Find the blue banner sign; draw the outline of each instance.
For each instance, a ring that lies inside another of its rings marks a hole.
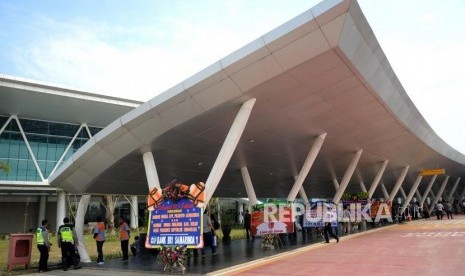
[[[201,235],[202,219],[202,209],[195,206],[191,200],[187,199],[181,199],[175,203],[170,200],[165,200],[152,211],[150,213],[146,244],[146,248],[159,248],[162,246],[179,246],[184,245],[190,248],[198,248],[203,247],[203,243]]]
[[[337,226],[337,209],[335,204],[333,203],[323,201],[311,202],[307,207],[305,211],[303,223],[303,227],[323,227],[326,222],[330,222],[333,227]]]

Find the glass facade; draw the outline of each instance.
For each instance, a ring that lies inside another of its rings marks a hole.
[[[47,179],[53,169],[79,129],[80,125],[25,119],[19,118],[20,124],[24,132],[26,139],[30,146],[34,157],[44,178]],[[11,169],[9,174],[0,173],[0,180],[17,181],[42,181],[27,147],[26,142],[15,119],[11,119],[7,126],[0,135],[0,162],[7,163]],[[90,139],[86,129],[82,128],[61,162],[60,165]],[[10,117],[0,116],[0,128],[4,126]],[[103,128],[89,127],[89,131],[94,135]]]

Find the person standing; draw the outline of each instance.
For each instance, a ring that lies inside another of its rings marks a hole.
[[[37,228],[36,233],[37,247],[40,253],[39,266],[39,273],[49,271],[47,263],[48,262],[49,254],[50,249],[52,244],[49,241],[48,235],[49,231],[49,225],[48,221],[45,219],[41,221],[41,226]]]
[[[443,206],[442,202],[438,202],[435,207],[436,211],[437,220],[442,220],[444,215],[444,204]]]
[[[128,261],[128,250],[130,234],[130,228],[122,216],[119,220],[120,226],[120,238],[121,248],[123,255],[122,261],[123,263],[127,263]]]
[[[453,219],[453,206],[451,202],[447,201],[446,200],[446,204],[445,208],[446,214],[448,219]]]
[[[339,242],[339,238],[333,233],[332,229],[331,222],[325,222],[324,231],[325,243],[329,243],[329,238],[328,234],[332,237],[337,240],[337,244]]]
[[[345,235],[349,235],[350,233],[350,211],[348,209],[348,205],[347,205],[343,207],[343,220],[342,218],[343,224],[343,234]]]
[[[105,226],[100,216],[99,215],[96,219],[97,222],[94,228],[94,235],[93,237],[96,241],[96,245],[98,254],[97,263],[99,266],[104,265],[103,252],[103,245],[105,241]]]
[[[74,227],[70,222],[69,218],[65,217],[63,220],[64,224],[59,227],[57,235],[57,239],[58,247],[61,248],[63,269],[66,272],[71,263],[74,265],[74,269],[82,268],[78,264],[75,252],[75,248],[78,244],[78,239]]]
[[[249,239],[251,235],[251,215],[248,210],[245,211],[244,220],[244,226],[246,233],[247,240],[249,240]]]
[[[213,256],[217,255],[216,248],[216,244],[214,244],[214,236],[215,234],[213,224],[210,216],[206,208],[203,215],[203,237],[204,245],[202,249],[201,247],[201,256],[202,258],[206,257],[205,253],[205,248],[208,244],[211,248]]]

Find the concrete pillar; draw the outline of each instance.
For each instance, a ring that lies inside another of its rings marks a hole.
[[[65,191],[57,190],[57,206],[56,225],[56,231],[57,231],[59,226],[63,224],[63,220],[66,216],[66,196],[64,192]]]
[[[84,218],[90,201],[91,195],[82,195],[80,200],[76,214],[75,227],[76,232],[79,243],[77,249],[78,249],[81,262],[86,263],[90,263],[91,261],[88,253],[86,249],[84,235]]]
[[[453,200],[454,194],[457,188],[461,178],[459,178],[461,177],[457,178],[449,194],[448,199],[449,201],[453,202]]]
[[[39,208],[38,221],[37,225],[41,225],[42,220],[47,219],[45,218],[46,214],[46,209],[47,197],[43,195],[39,197]]]
[[[149,152],[145,152],[143,155],[143,161],[145,169],[148,187],[149,191],[153,188],[161,189],[160,180],[159,180],[155,164],[153,153],[150,150]]]
[[[424,200],[423,199],[418,189],[415,191],[415,195],[418,199],[419,204],[420,203]],[[422,207],[422,205],[419,206]]]
[[[299,191],[299,194],[302,199],[303,200],[305,205],[308,205],[309,203],[309,201],[305,191],[303,187],[301,187]]]
[[[211,171],[205,184],[206,190],[206,195],[205,202],[209,202],[214,193],[227,166],[235,150],[245,128],[256,100],[257,99],[253,98],[243,103],[229,131],[215,162]]]
[[[296,179],[292,188],[287,198],[288,201],[294,201],[299,191],[302,186],[303,182],[307,176],[319,152],[327,134],[323,133],[317,137],[312,146],[303,165],[299,174]]]
[[[462,192],[459,197],[459,198],[460,203],[465,196],[465,186]]]
[[[336,191],[339,189],[340,185],[337,179],[335,178],[334,177],[332,181],[334,186],[334,187]]]
[[[363,150],[360,150],[356,152],[349,165],[340,184],[339,188],[333,198],[333,203],[338,204],[342,196],[345,191],[358,163],[362,154]]]
[[[430,190],[430,195],[433,200],[433,202],[436,201],[436,197],[434,193],[433,194],[433,190]]]
[[[412,186],[412,187],[408,195],[401,208],[401,213],[404,212],[405,209],[412,199],[415,192],[416,191],[417,191],[419,185],[422,179],[422,175],[420,174],[418,174],[418,175]]]
[[[383,182],[381,185],[381,186],[385,201],[386,200],[390,199],[389,198],[389,194]]]
[[[137,229],[139,226],[138,206],[138,197],[136,196],[131,196],[130,212],[131,216],[130,215],[131,223],[131,229]]]
[[[299,194],[301,198],[304,202],[305,205],[308,205],[309,203],[309,201],[305,191],[303,185],[302,186],[299,190]],[[294,180],[296,180],[298,176],[294,176]]]
[[[409,169],[409,166],[406,166],[402,171],[394,187],[389,196],[388,201],[393,202],[394,199],[405,178]]]
[[[363,181],[361,181],[360,183],[359,181],[360,188],[362,192],[367,192],[366,186],[365,185]]]
[[[401,187],[399,187],[399,191],[404,201],[407,199],[407,196],[403,188]]]
[[[368,198],[370,198],[371,199],[377,187],[380,182],[382,176],[386,168],[389,161],[387,158],[386,160],[384,160],[382,165],[380,169],[378,171],[368,191]],[[387,198],[386,196],[385,198]]]
[[[253,206],[257,204],[258,201],[256,196],[255,193],[252,183],[247,167],[242,167],[241,170],[241,172],[244,183],[249,201],[249,209]]]
[[[241,202],[237,202],[237,211],[238,217],[237,219],[240,224],[243,224],[244,214],[243,204]]]
[[[446,176],[443,181],[438,192],[437,193],[434,199],[432,206],[434,206],[441,200],[442,202],[442,195],[444,191],[446,186],[449,179],[449,176]]]

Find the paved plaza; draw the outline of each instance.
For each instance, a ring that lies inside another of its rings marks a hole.
[[[187,264],[186,275],[314,275],[354,275],[421,275],[463,275],[463,263],[465,259],[465,216],[460,215],[451,220],[445,219],[441,221],[435,219],[413,221],[402,224],[397,224],[347,236],[341,238],[339,244],[332,240],[330,244],[326,244],[321,240],[315,238],[312,244],[309,237],[303,238],[300,232],[296,241],[284,240],[284,247],[272,250],[262,250],[260,238],[250,243],[245,240],[234,242],[229,246],[219,245],[219,255],[215,257],[207,254],[207,258],[191,258]],[[66,271],[56,270],[50,271],[45,275],[83,275],[94,276],[117,275],[165,275],[169,273],[161,273],[160,268],[151,256],[131,258],[129,264],[122,264],[118,259],[107,261],[103,268],[88,266],[83,269]]]

